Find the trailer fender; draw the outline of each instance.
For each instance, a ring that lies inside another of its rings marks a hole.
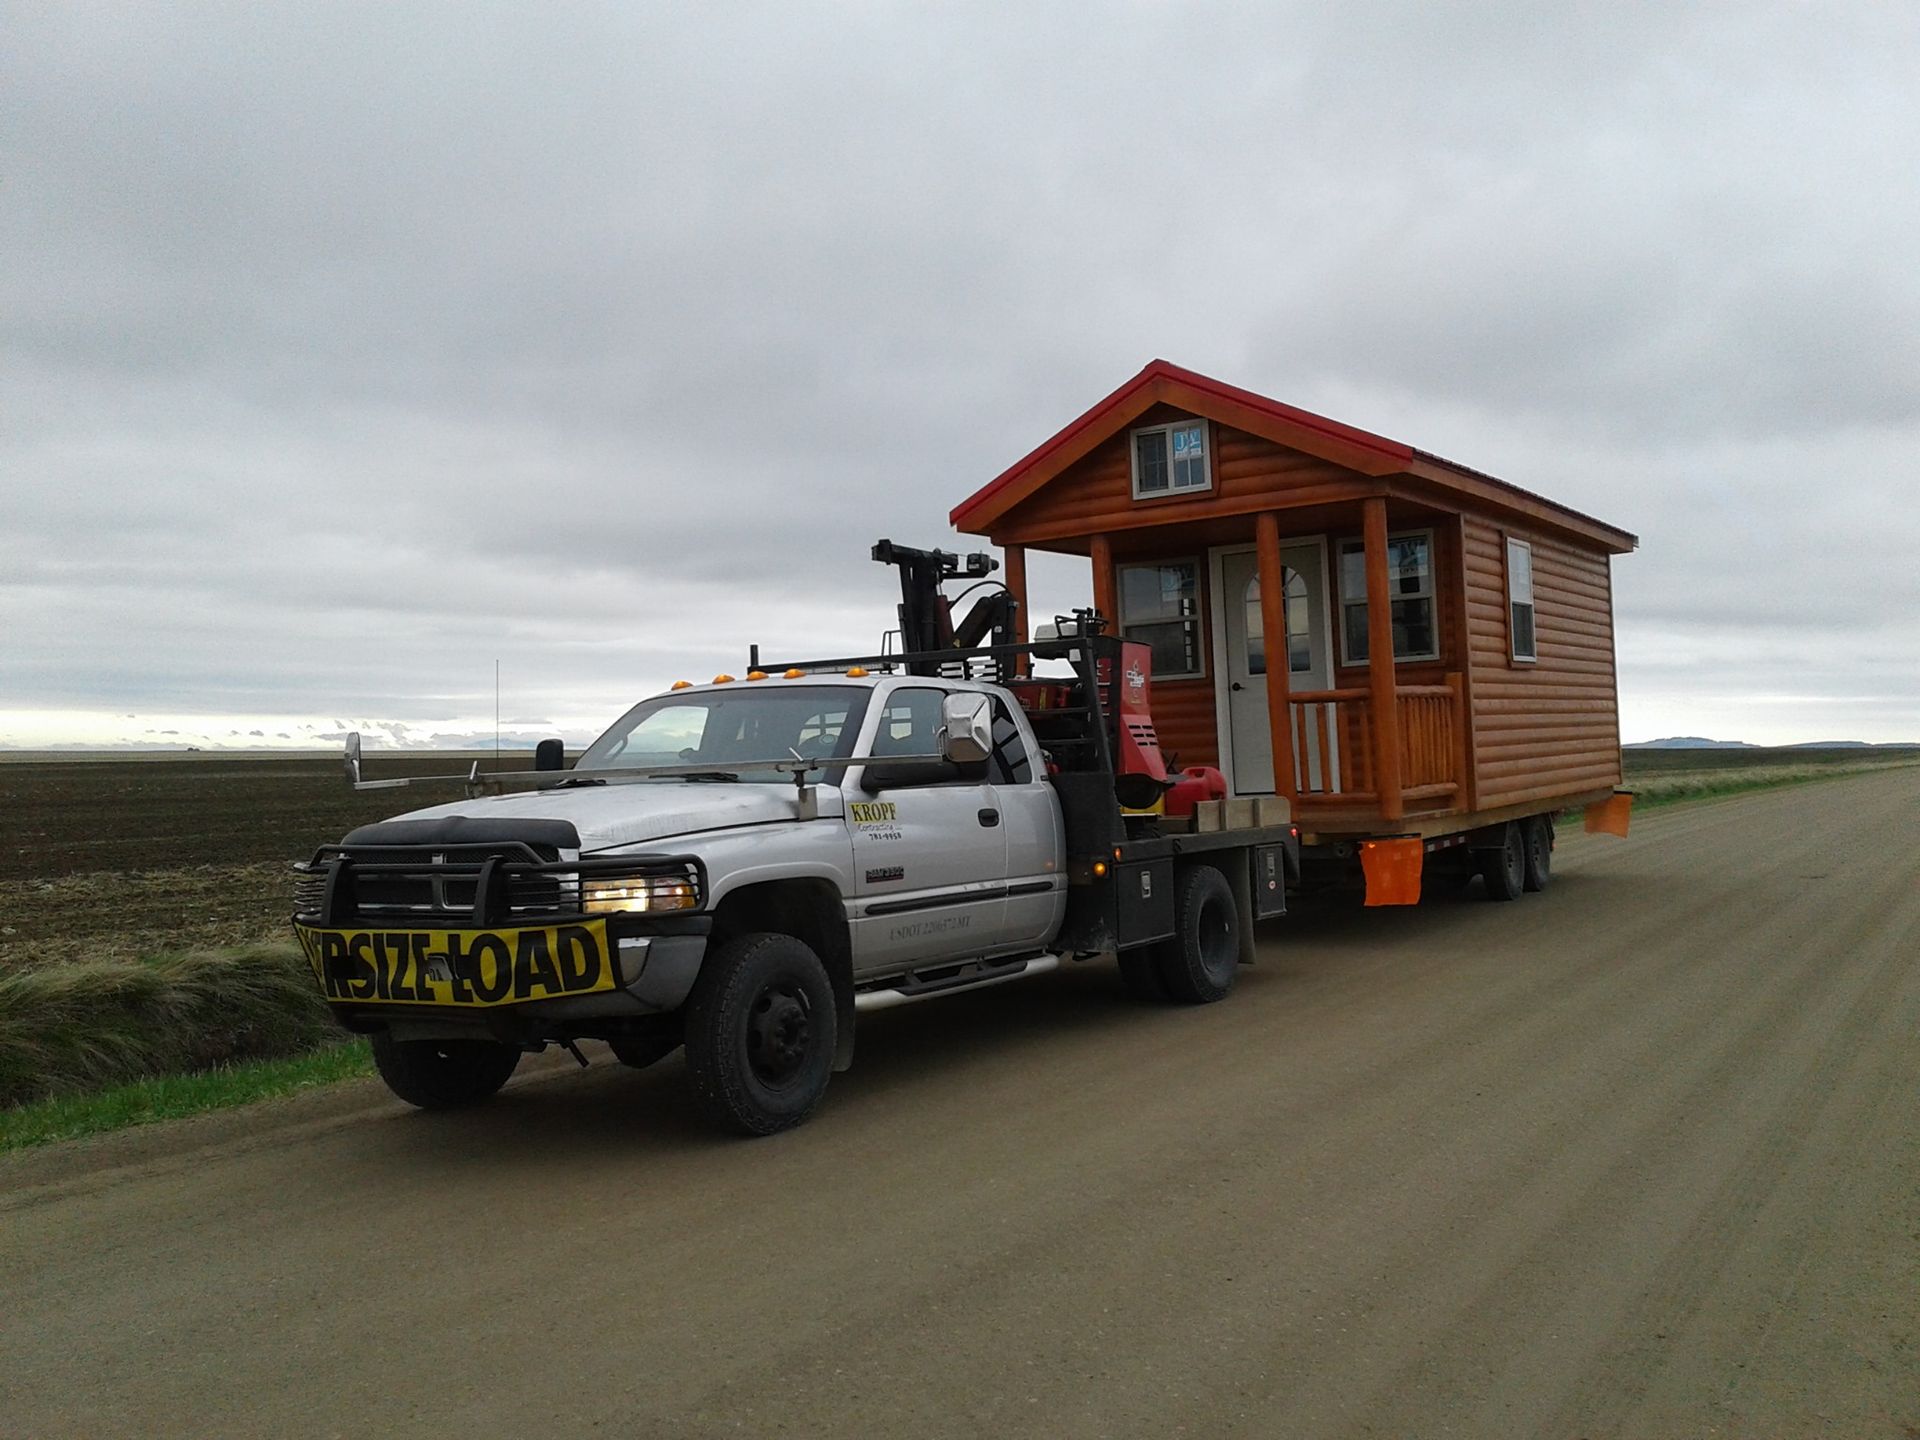
[[[1365,840],[1359,847],[1366,886],[1365,906],[1418,905],[1420,898],[1425,845],[1419,837]]]
[[[1254,929],[1253,854],[1247,851],[1239,865],[1228,864],[1224,868],[1234,900],[1238,923],[1238,962],[1242,967],[1255,964],[1256,952]]]

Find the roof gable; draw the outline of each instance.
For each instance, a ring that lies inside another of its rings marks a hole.
[[[1106,441],[1126,430],[1155,406],[1166,404],[1328,461],[1367,476],[1406,476],[1441,487],[1476,503],[1524,510],[1583,535],[1619,553],[1636,548],[1636,537],[1494,477],[1387,438],[1155,359],[1133,377],[950,511],[950,524],[966,533],[985,534],[1008,513]]]

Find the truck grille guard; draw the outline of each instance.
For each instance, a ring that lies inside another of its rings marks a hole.
[[[552,850],[516,841],[424,846],[321,846],[310,861],[294,864],[294,919],[310,924],[336,926],[362,922],[429,927],[478,928],[526,919],[584,914],[584,881],[676,879],[692,886],[696,905],[682,914],[694,914],[706,905],[707,879],[703,864],[692,855],[654,854],[560,861]]]

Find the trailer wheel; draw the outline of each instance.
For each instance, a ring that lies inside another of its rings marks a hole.
[[[1232,890],[1224,875],[1211,865],[1194,865],[1180,878],[1176,898],[1176,933],[1172,940],[1155,947],[1160,979],[1172,1000],[1192,1004],[1211,1003],[1224,998],[1234,985],[1239,957],[1239,916]]]
[[[1500,848],[1483,851],[1480,858],[1480,872],[1484,878],[1487,898],[1499,901],[1509,901],[1519,898],[1525,888],[1526,868],[1526,843],[1522,826],[1516,822],[1508,822],[1502,829],[1502,842]]]
[[[516,1047],[488,1040],[398,1040],[383,1030],[372,1036],[371,1047],[378,1074],[397,1097],[419,1108],[430,1110],[454,1109],[481,1103],[496,1094],[517,1067],[522,1053]]]
[[[828,1086],[836,1047],[836,1002],[831,982],[815,951],[794,936],[758,932],[730,939],[707,956],[686,1007],[685,1041],[688,1072],[696,1104],[716,1125],[743,1135],[764,1136],[798,1125],[814,1110]]]
[[[1124,989],[1131,998],[1142,1003],[1164,1003],[1170,998],[1160,975],[1159,960],[1155,947],[1143,946],[1120,952],[1117,958],[1119,971]]]
[[[1552,821],[1548,815],[1538,815],[1521,822],[1525,835],[1524,889],[1530,892],[1543,891],[1550,882],[1553,841]]]

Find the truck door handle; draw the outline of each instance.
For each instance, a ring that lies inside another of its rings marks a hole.
[[[1231,683],[1231,690],[1236,692],[1244,690],[1245,686],[1241,682],[1235,681]]]
[[[998,826],[1000,817],[997,810],[989,808],[982,808],[977,813],[977,817],[981,826],[990,828]]]

